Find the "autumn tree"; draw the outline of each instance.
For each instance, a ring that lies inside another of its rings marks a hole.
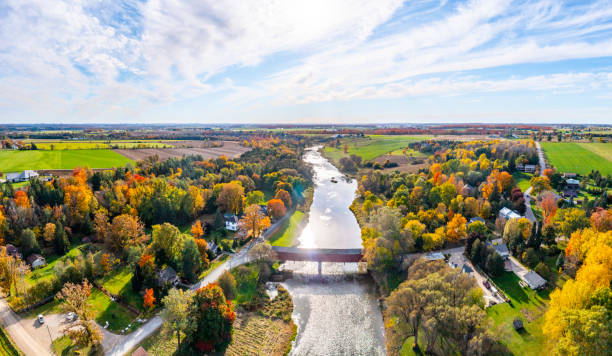
[[[198,220],[192,225],[191,230],[191,232],[194,238],[198,239],[204,235],[204,230],[203,228],[200,220]]]
[[[279,189],[276,193],[274,198],[282,200],[285,206],[285,207],[289,208],[291,207],[293,203],[292,202],[291,195],[287,191],[283,189]]]
[[[243,200],[244,196],[244,188],[240,183],[236,181],[232,181],[223,185],[220,193],[217,198],[217,204],[223,211],[235,214],[238,214],[242,209]]]
[[[535,176],[530,180],[530,184],[532,188],[532,194],[537,195],[541,192],[546,191],[551,189],[550,183],[548,178],[544,176]]]
[[[256,190],[248,193],[245,199],[245,203],[248,207],[248,205],[257,204],[257,205],[262,204],[265,202],[264,193],[258,190]]]
[[[110,225],[108,217],[106,211],[102,209],[98,209],[94,215],[94,230],[96,241],[106,241],[108,235],[110,231]]]
[[[267,206],[268,214],[274,219],[278,219],[282,217],[286,214],[286,209],[285,205],[282,200],[278,199],[272,199],[268,202]]]
[[[596,230],[600,232],[604,232],[612,230],[612,209],[607,210],[600,207],[594,212],[592,214],[590,218],[591,226]]]
[[[226,297],[231,300],[235,299],[237,294],[237,286],[236,279],[230,271],[226,270],[221,275],[216,282],[222,289]]]
[[[122,214],[113,218],[109,234],[108,232],[106,242],[110,249],[117,253],[122,251],[129,246],[140,245],[146,240],[146,236],[144,233],[144,227],[137,217],[126,214]]]
[[[88,299],[90,295],[92,287],[86,278],[81,284],[74,284],[69,282],[64,285],[61,291],[57,293],[56,298],[62,301],[61,306],[63,313],[74,312],[77,317],[76,321],[65,326],[63,332],[76,342],[77,345],[92,345],[96,346],[100,345],[103,337],[97,325],[93,320],[93,312],[92,307]]]
[[[263,230],[267,229],[270,225],[270,219],[265,216],[258,205],[253,204],[247,207],[242,217],[239,222],[239,228],[248,234],[250,231],[252,238],[258,238]]]
[[[586,215],[584,210],[577,208],[569,208],[565,209],[559,209],[556,214],[553,220],[556,226],[557,230],[567,237],[570,237],[573,232],[582,229],[586,228],[590,226],[590,220]]]
[[[455,214],[451,220],[447,223],[446,230],[446,236],[449,241],[454,242],[458,242],[466,236],[466,224],[467,220],[460,214]]]
[[[206,240],[198,238],[199,239],[195,239],[196,244],[201,258],[201,261],[202,267],[207,268],[210,262],[208,256],[208,244]]]
[[[149,311],[153,309],[155,305],[155,301],[156,299],[154,295],[154,292],[152,288],[150,288],[145,290],[144,300],[143,301],[143,305],[145,309]]]
[[[248,255],[249,259],[258,263],[269,263],[273,261],[277,258],[276,254],[269,243],[265,242],[256,245],[248,251]]]
[[[161,314],[165,327],[176,331],[179,351],[181,348],[181,333],[188,334],[193,329],[194,324],[190,317],[193,311],[194,293],[190,290],[177,289],[173,288],[169,292],[162,300],[164,307]]]
[[[50,244],[53,240],[55,236],[56,226],[54,223],[47,223],[44,228],[43,237],[46,243]]]
[[[194,296],[194,301],[195,307],[191,309],[189,319],[193,321],[195,325],[192,332],[187,335],[187,341],[193,350],[202,353],[208,353],[212,351],[221,352],[231,343],[233,324],[236,317],[232,304],[225,296],[222,289],[216,284],[210,284],[197,290]]]
[[[539,196],[538,206],[542,209],[544,222],[545,224],[551,222],[558,208],[556,194],[551,191],[544,191]]]

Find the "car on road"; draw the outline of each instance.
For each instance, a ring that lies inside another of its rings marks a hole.
[[[77,319],[77,315],[73,312],[69,312],[66,318],[67,323],[68,322],[72,322],[76,320]]]
[[[39,314],[37,318],[37,319],[39,323],[40,324],[44,324],[44,319],[42,314]]]

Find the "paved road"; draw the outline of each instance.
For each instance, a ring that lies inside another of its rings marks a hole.
[[[532,187],[529,187],[524,193],[525,204],[526,208],[525,217],[533,224],[537,224],[536,218],[532,210],[530,202],[531,202],[531,195]],[[546,165],[544,155],[540,144],[537,140],[535,143],[538,152],[540,171],[540,175],[543,176],[544,174],[544,170],[546,169]]]
[[[287,214],[281,219],[275,223],[255,241],[251,242],[238,252],[234,254],[226,261],[213,270],[205,277],[190,287],[191,290],[196,290],[204,286],[217,280],[220,275],[225,271],[248,262],[248,251],[254,246],[262,242],[270,236],[291,214]],[[162,320],[160,316],[155,316],[135,331],[129,334],[114,346],[106,355],[113,356],[123,356],[136,347],[140,343],[152,334],[162,326]]]
[[[544,171],[546,168],[546,164],[544,154],[540,144],[537,140],[535,143],[538,153],[540,169],[540,175],[544,175]]]
[[[46,327],[38,325],[38,323],[27,326],[28,320],[20,318],[17,314],[12,311],[4,299],[0,300],[0,318],[4,328],[21,351],[28,356],[51,356],[50,339]]]

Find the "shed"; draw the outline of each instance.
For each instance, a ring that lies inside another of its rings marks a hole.
[[[172,267],[169,266],[159,272],[158,279],[159,284],[162,285],[169,283],[169,284],[176,285],[179,281],[179,279],[176,272]]]
[[[36,171],[30,170],[24,170],[23,172],[17,173],[7,173],[6,176],[6,181],[11,182],[22,182],[27,181],[31,178],[38,177],[39,175]]]
[[[39,254],[31,254],[27,259],[28,264],[30,264],[33,269],[35,269],[43,266],[47,263],[46,262],[45,258]]]
[[[535,290],[536,289],[542,288],[547,282],[547,281],[534,271],[530,271],[520,277],[530,288]]]

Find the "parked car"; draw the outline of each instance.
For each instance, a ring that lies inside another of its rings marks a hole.
[[[68,322],[72,322],[76,320],[77,319],[77,315],[73,312],[69,312],[66,318],[66,319]]]
[[[37,318],[39,323],[40,324],[44,324],[44,319],[42,314],[39,314]]]

